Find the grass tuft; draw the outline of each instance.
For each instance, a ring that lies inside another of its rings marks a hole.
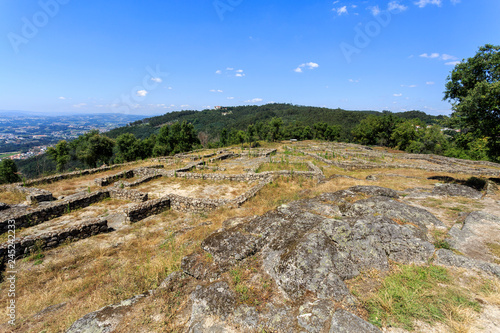
[[[392,326],[399,327],[409,330],[413,330],[417,320],[429,323],[440,322],[460,322],[466,319],[458,309],[468,309],[479,312],[480,308],[479,302],[473,301],[462,291],[450,286],[451,279],[446,268],[434,266],[423,267],[411,265],[400,265],[395,273],[390,274],[383,280],[381,288],[371,297],[365,301],[365,306],[369,313],[369,321],[375,325],[382,327]]]

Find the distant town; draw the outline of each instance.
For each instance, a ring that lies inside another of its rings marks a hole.
[[[18,160],[21,159],[27,159],[45,153],[48,147],[52,146],[60,140],[65,140],[70,141],[87,132],[95,129],[101,132],[105,132],[117,127],[124,126],[129,123],[143,118],[143,116],[119,114],[100,114],[80,115],[58,116],[53,117],[49,116],[17,115],[11,113],[3,115],[0,111],[0,160],[6,158]]]

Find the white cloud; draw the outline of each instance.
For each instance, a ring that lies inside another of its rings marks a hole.
[[[446,54],[442,54],[442,60],[446,61],[451,60],[455,60],[458,59],[454,56]]]
[[[401,87],[403,87],[414,88],[418,86],[416,85],[401,85]]]
[[[352,83],[359,83],[359,80],[351,79],[347,80]]]
[[[380,10],[379,6],[374,6],[372,7],[368,7],[368,8],[371,12],[373,16],[378,16],[376,15],[380,14],[381,10]]]
[[[312,62],[307,62],[309,63],[304,63],[298,66],[294,71],[298,73],[302,73],[303,72],[302,68],[306,68],[311,69],[311,70],[319,67],[319,64]]]
[[[461,61],[452,61],[454,62],[448,62],[444,64],[446,65],[455,66],[461,63]]]
[[[222,74],[222,71],[220,70],[218,70],[214,73],[218,74]]]
[[[227,97],[228,100],[233,100],[235,98],[233,97]]]
[[[227,67],[226,70],[230,71],[234,70],[234,68]]]
[[[147,97],[145,96],[149,93],[145,90],[140,90],[136,92],[136,95],[140,97]]]
[[[388,10],[391,11],[399,11],[401,12],[406,10],[409,8],[406,6],[402,5],[397,1],[390,1],[388,5]]]
[[[310,69],[318,68],[319,66],[318,64],[313,62],[309,62],[309,63],[304,64]]]
[[[423,8],[427,5],[430,4],[434,5],[441,6],[442,2],[442,0],[420,0],[414,3],[414,4],[418,6],[419,8]]]
[[[239,77],[244,77],[245,75],[246,74],[238,73],[234,76]]]
[[[245,101],[245,103],[256,103],[261,102],[264,100],[261,98],[253,98],[255,99]]]
[[[181,108],[189,107],[191,105],[181,105]]]
[[[235,72],[239,73],[241,73],[245,72],[241,69],[240,69]]]
[[[160,78],[152,77],[151,80],[157,83],[161,83],[162,81],[162,79]]]
[[[429,55],[430,54],[425,53],[423,54],[421,54],[420,57],[427,58],[437,58],[441,55],[438,53],[433,53]]]
[[[393,94],[394,97],[400,97],[404,94],[400,93],[398,94]]]
[[[436,83],[432,81],[428,81],[427,83],[426,81],[426,85],[433,85]]]
[[[167,89],[170,90],[174,89],[173,88],[169,86]]]
[[[342,7],[336,8],[335,10],[335,8],[332,10],[336,11],[339,16],[343,14],[348,14],[347,7],[348,6],[344,6]]]
[[[210,92],[219,93],[223,93],[223,90],[217,89],[219,90],[213,89],[211,89]]]
[[[82,107],[87,106],[87,103],[81,103],[73,105],[73,107],[77,108],[81,108]]]
[[[63,100],[66,100],[66,98],[62,96],[57,99]]]

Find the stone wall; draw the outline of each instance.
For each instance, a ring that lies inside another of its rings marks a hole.
[[[170,209],[170,200],[169,196],[158,199],[152,200],[139,204],[127,209],[126,214],[129,222],[133,223],[141,220],[149,216],[159,214],[164,211]]]
[[[68,241],[73,241],[90,237],[102,233],[110,231],[108,224],[106,219],[91,219],[67,228],[42,234],[26,236],[15,240],[13,243],[6,242],[0,245],[0,253],[1,267],[3,267],[7,261],[7,256],[9,248],[12,249],[14,244],[15,250],[15,257],[18,258],[22,257],[36,251],[48,249],[56,247]]]
[[[165,167],[161,164],[146,167],[142,167],[121,172],[116,174],[101,178],[95,179],[94,181],[98,187],[99,186],[104,187],[116,182],[120,179],[126,179],[138,176],[142,176],[143,178],[147,176],[159,174],[159,168]],[[143,182],[138,183],[137,185]],[[132,185],[127,185],[130,186]]]
[[[250,151],[245,151],[240,154],[241,157],[267,157],[277,152],[277,149],[256,149],[254,148]]]
[[[32,187],[25,187],[17,185],[6,186],[6,190],[15,192],[16,191],[26,194],[26,199],[29,205],[34,204],[41,202],[51,201],[55,200],[55,199],[50,191],[40,189]]]
[[[138,162],[128,162],[130,163],[118,164],[110,166],[103,166],[98,168],[81,170],[75,171],[68,173],[61,174],[45,177],[34,179],[28,180],[24,182],[15,183],[15,185],[24,186],[33,186],[43,184],[47,184],[59,181],[61,180],[74,178],[93,174],[111,170],[125,166],[132,165]]]
[[[111,198],[115,199],[128,200],[136,202],[144,202],[148,200],[148,193],[144,193],[136,190],[131,189],[111,188],[109,190],[109,194]]]
[[[128,170],[116,174],[101,178],[98,178],[94,180],[97,186],[104,187],[109,185],[115,182],[120,179],[125,179],[134,177],[134,171],[132,170]]]
[[[275,179],[273,176],[269,176],[248,191],[241,195],[233,199],[205,199],[185,197],[173,194],[170,194],[162,198],[145,202],[128,209],[126,213],[129,221],[133,223],[141,220],[152,215],[156,215],[168,209],[185,212],[196,212],[209,211],[224,206],[239,206],[254,196],[266,185]]]
[[[18,230],[22,228],[33,226],[63,215],[73,210],[87,207],[92,204],[101,201],[110,196],[108,191],[98,191],[92,193],[76,196],[35,208],[30,208],[19,211],[20,210],[13,211],[9,209],[0,212],[0,235],[8,231],[8,220],[15,220],[16,229]]]

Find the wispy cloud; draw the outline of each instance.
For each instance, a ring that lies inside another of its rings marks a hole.
[[[397,93],[392,95],[395,97],[400,97],[404,94],[400,93]]]
[[[228,100],[233,100],[235,98],[233,97],[227,97]]]
[[[236,73],[236,75],[234,76],[239,77],[243,77],[246,75],[243,73]]]
[[[87,103],[81,103],[73,105],[73,107],[78,108],[84,107],[87,106]]]
[[[420,0],[416,2],[415,1],[415,6],[416,4],[419,8],[423,8],[429,4],[440,6],[442,5],[442,0]]]
[[[368,7],[368,8],[371,12],[373,16],[375,16],[379,15],[381,11],[379,7],[380,6],[375,6],[371,7]]]
[[[62,97],[57,98],[60,100],[66,100],[66,97],[60,96]]]
[[[440,54],[438,53],[434,53],[430,54],[424,53],[425,54],[421,54],[420,57],[427,58],[439,58]]]
[[[401,87],[414,88],[418,86],[414,84],[412,85],[401,85]]]
[[[256,103],[261,102],[264,100],[261,98],[256,98],[249,100],[245,101],[245,103]]]
[[[450,66],[455,66],[461,63],[460,61],[451,61],[453,62],[448,62],[444,64]]]
[[[426,85],[433,85],[436,83],[432,81],[428,81],[427,80]]]
[[[360,80],[351,79],[347,80],[352,83],[359,83]]]
[[[223,93],[223,90],[217,89],[219,90],[213,89],[211,89],[210,92],[219,93]]]
[[[343,7],[334,8],[333,11],[335,11],[339,16],[344,14],[348,14],[347,6],[341,6]]]
[[[144,90],[140,90],[136,92],[136,95],[139,97],[146,97],[146,96],[148,93],[148,91]]]
[[[157,83],[162,83],[163,80],[161,78],[157,77],[152,77],[151,80]]]
[[[388,11],[399,11],[401,12],[406,10],[409,8],[406,6],[402,5],[397,1],[392,1],[388,3]]]
[[[319,64],[312,62],[307,62],[309,63],[304,63],[298,66],[294,71],[298,73],[302,73],[303,72],[303,68],[306,68],[311,70],[319,67]]]
[[[222,74],[222,71],[220,70],[218,70],[214,73],[217,74]]]

